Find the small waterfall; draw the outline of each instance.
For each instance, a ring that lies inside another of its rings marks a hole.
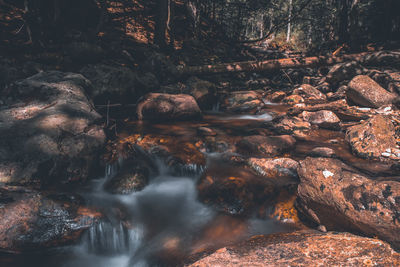
[[[215,103],[214,103],[212,108],[211,111],[216,113],[220,112],[220,104],[219,100]]]
[[[89,253],[100,254],[115,254],[134,253],[140,245],[143,235],[143,231],[139,228],[127,229],[121,222],[116,225],[106,221],[102,221],[93,226],[87,233],[84,239],[84,245],[86,249]]]

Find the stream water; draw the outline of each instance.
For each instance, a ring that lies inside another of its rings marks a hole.
[[[270,217],[250,216],[244,217],[225,215],[209,205],[205,205],[198,200],[197,183],[204,169],[194,165],[188,167],[179,175],[174,172],[162,161],[153,156],[153,165],[157,169],[151,177],[148,185],[141,191],[125,195],[114,195],[104,191],[104,184],[118,173],[119,167],[122,163],[122,159],[111,165],[106,166],[104,177],[93,180],[81,193],[89,205],[100,208],[105,214],[104,218],[85,233],[77,245],[23,255],[0,255],[0,266],[24,267],[41,266],[86,267],[171,266],[175,266],[188,256],[197,254],[235,242],[256,234],[266,234],[296,230],[296,225],[275,220]],[[270,113],[260,115],[227,116],[222,114],[206,116],[204,121],[188,123],[140,125],[132,124],[126,135],[139,130],[148,133],[155,132],[173,136],[177,143],[190,139],[197,134],[196,129],[200,126],[212,127],[218,130],[222,129],[228,134],[235,137],[251,133],[256,129],[262,128],[263,123],[272,119]],[[360,161],[351,155],[340,132],[318,131],[310,139],[299,142],[296,149],[291,152],[292,158],[299,159],[314,147],[326,145],[333,148],[349,162],[361,167],[369,165],[373,172],[376,168],[365,161]],[[208,153],[206,168],[217,165],[219,153]],[[224,172],[229,166],[219,165],[220,172]]]

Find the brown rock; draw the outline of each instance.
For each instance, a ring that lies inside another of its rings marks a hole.
[[[300,103],[304,103],[305,102],[304,98],[299,95],[292,95],[288,96],[283,99],[283,103],[285,103],[291,105],[295,105]]]
[[[311,128],[311,124],[298,117],[291,117],[285,116],[278,122],[274,122],[274,121],[269,124],[273,129],[279,133],[284,134],[290,134],[298,130],[308,130]]]
[[[137,113],[139,120],[149,120],[153,121],[168,120],[186,120],[197,119],[201,118],[201,111],[195,100],[192,96],[183,94],[171,95],[173,94],[150,93],[145,96],[139,100],[137,107]]]
[[[269,97],[270,101],[274,102],[275,103],[282,101],[286,96],[286,93],[282,91],[277,91],[275,92]]]
[[[304,120],[314,125],[321,127],[319,128],[336,129],[339,127],[340,120],[336,115],[336,114],[331,111],[327,110],[322,110],[314,112],[309,112],[305,111],[301,114]]]
[[[349,128],[346,133],[346,140],[349,142],[353,152],[360,157],[365,158],[380,158],[385,157],[397,160],[400,159],[400,151],[396,139],[396,132],[390,116],[376,115],[363,123]]]
[[[341,82],[352,79],[354,76],[363,74],[364,70],[364,69],[361,65],[356,62],[349,62],[345,63],[340,63],[333,66],[330,70],[326,77],[326,81],[335,87],[339,85]]]
[[[255,113],[257,110],[262,108],[264,104],[262,97],[263,97],[261,93],[257,91],[235,91],[237,92],[232,92],[226,95],[223,99],[221,104],[221,108],[229,112],[241,113],[244,112],[248,113],[250,112]]]
[[[256,135],[250,136],[245,137],[236,144],[240,152],[253,156],[258,156],[269,157],[278,155],[283,153],[293,148],[296,142],[296,141],[293,137],[288,135],[274,136],[267,136]]]
[[[220,249],[188,266],[195,267],[203,267],[250,266],[396,266],[400,264],[400,254],[396,252],[386,243],[380,240],[362,237],[346,233],[321,233],[310,231],[297,231],[299,232],[275,234],[264,236],[257,236],[236,245]]]
[[[308,84],[304,84],[297,88],[293,91],[293,95],[299,95],[305,99],[307,101],[322,101],[326,100],[326,96],[317,89],[314,87]]]
[[[382,105],[391,104],[396,97],[396,95],[391,93],[387,91],[383,88],[377,83],[369,77],[365,75],[359,75],[352,79],[348,85],[348,89],[346,93],[347,99],[359,106],[378,108],[382,106]]]
[[[267,179],[270,179],[274,184],[284,186],[292,184],[297,184],[298,180],[297,169],[299,165],[297,161],[289,158],[249,158],[247,164],[260,175]]]
[[[213,105],[216,101],[216,88],[214,84],[208,81],[202,80],[196,77],[192,77],[187,80],[186,87],[187,85],[186,91],[187,89],[188,94],[192,95],[201,108],[206,109],[211,109]]]
[[[298,208],[313,221],[320,225],[324,225],[328,231],[330,230],[360,232],[369,236],[376,236],[397,246],[400,246],[400,219],[399,215],[400,207],[400,183],[393,181],[374,181],[360,174],[354,169],[346,165],[341,160],[325,158],[307,158],[300,162],[300,166],[298,170],[300,181],[298,188]]]
[[[313,149],[312,149],[309,154],[312,157],[319,157],[332,158],[336,156],[336,154],[334,150],[330,148],[326,147],[317,147]]]
[[[69,244],[79,240],[80,234],[86,229],[93,225],[101,216],[101,214],[88,208],[83,207],[80,200],[76,196],[58,195],[50,195],[46,196],[42,193],[27,190],[20,187],[2,187],[0,190],[0,250],[11,252],[18,252],[30,250],[36,250]]]
[[[198,126],[197,131],[200,135],[207,136],[216,136],[217,134],[214,130],[207,127],[199,127]]]

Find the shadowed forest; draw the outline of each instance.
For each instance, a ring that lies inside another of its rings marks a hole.
[[[0,266],[9,267],[61,266],[65,267],[244,266],[400,266],[400,0],[92,0],[0,0]]]

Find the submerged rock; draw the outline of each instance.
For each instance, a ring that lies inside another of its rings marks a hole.
[[[137,105],[137,113],[139,120],[161,121],[166,120],[166,121],[200,119],[202,116],[201,111],[195,100],[192,96],[183,94],[174,95],[170,94],[152,93],[146,95],[140,99]]]
[[[390,116],[376,115],[363,123],[350,127],[346,133],[346,139],[349,143],[352,149],[353,153],[360,157],[373,159],[385,157],[395,160],[400,160],[400,149],[396,139],[396,130]]]
[[[348,89],[346,93],[347,99],[356,104],[357,105],[365,107],[378,108],[386,104],[390,104],[394,101],[397,96],[394,94],[387,91],[383,88],[377,83],[369,77],[365,75],[360,75],[353,78],[348,85]]]
[[[300,162],[300,166],[298,170],[300,181],[298,188],[298,208],[313,221],[319,225],[325,226],[327,230],[345,231],[349,231],[357,233],[362,233],[369,236],[377,236],[381,239],[389,242],[398,247],[400,246],[400,182],[392,181],[374,181],[361,174],[354,169],[337,159],[323,158],[308,158]]]
[[[220,249],[209,255],[204,257],[196,262],[186,266],[197,267],[216,266],[214,267],[233,266],[376,266],[395,266],[400,264],[400,254],[395,251],[386,243],[380,240],[362,237],[346,233],[321,233],[310,231],[299,231],[291,233],[281,233],[263,236],[255,236],[248,240],[235,245]]]
[[[221,105],[221,109],[229,112],[236,113],[254,113],[258,110],[261,109],[264,104],[262,97],[263,97],[261,93],[257,91],[238,91],[234,92],[231,92],[225,96],[223,98]]]
[[[288,135],[274,136],[268,136],[254,135],[252,136],[248,136],[243,138],[237,143],[237,147],[240,152],[246,154],[246,155],[267,157],[276,156],[292,149],[297,141],[293,137]]]
[[[8,107],[0,110],[0,182],[22,184],[31,183],[37,183],[41,185],[66,183],[74,181],[85,181],[98,164],[99,152],[102,148],[105,141],[105,135],[101,124],[101,117],[95,110],[83,92],[90,86],[90,82],[79,74],[51,71],[40,73],[31,77],[17,82],[10,87],[9,97],[7,101]]]
[[[98,212],[82,206],[82,202],[77,196],[71,195],[51,195],[28,190],[20,187],[0,187],[0,250],[11,252],[19,252],[49,248],[70,244],[78,240],[82,232],[92,226],[102,215]]]

